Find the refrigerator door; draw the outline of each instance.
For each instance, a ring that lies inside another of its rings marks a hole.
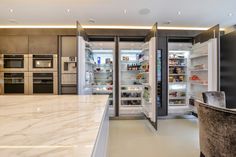
[[[158,125],[157,121],[158,107],[157,87],[157,80],[158,74],[157,70],[158,62],[157,63],[158,47],[157,34],[158,32],[157,27],[157,23],[155,23],[150,31],[150,32],[146,37],[146,42],[150,43],[149,44],[149,79],[148,84],[144,84],[144,92],[146,92],[147,93],[143,95],[149,95],[148,101],[144,101],[143,106],[143,111],[146,117],[154,128],[157,130]]]

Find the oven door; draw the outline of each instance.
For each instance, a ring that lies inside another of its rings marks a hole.
[[[52,69],[53,67],[53,55],[33,55],[33,68],[43,68]]]
[[[34,94],[39,93],[49,93],[53,94],[54,90],[53,92],[53,73],[33,73],[33,92]]]
[[[4,73],[4,93],[7,94],[14,94],[19,93],[24,94],[24,73]]]
[[[3,57],[4,63],[4,68],[24,68],[24,55],[4,55],[4,59]]]

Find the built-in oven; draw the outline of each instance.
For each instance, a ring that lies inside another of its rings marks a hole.
[[[1,58],[2,58],[3,62],[3,71],[6,72],[15,72],[22,71],[20,72],[27,71],[28,71],[28,55],[20,54],[15,55],[11,54],[3,54]]]
[[[30,55],[29,59],[29,63],[30,65],[29,64],[30,71],[57,71],[57,55],[53,54],[55,55],[51,54],[53,55]]]
[[[28,92],[28,78],[27,73],[19,72],[18,73],[14,72],[10,73],[8,72],[4,72],[3,75],[4,78],[3,89],[4,94],[27,94]]]
[[[29,91],[30,94],[57,94],[57,73],[55,72],[46,72],[42,73],[34,72],[35,73],[30,73],[29,84],[30,84]]]

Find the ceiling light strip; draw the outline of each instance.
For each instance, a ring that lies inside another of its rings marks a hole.
[[[83,28],[92,29],[150,29],[153,27],[149,26],[118,26],[100,25],[84,25]],[[11,26],[4,25],[0,26],[0,28],[76,28],[76,26],[74,25],[9,25]],[[202,27],[165,27],[159,26],[158,29],[163,30],[163,29],[166,30],[206,30],[210,28]],[[222,30],[224,30],[224,28],[219,29]]]

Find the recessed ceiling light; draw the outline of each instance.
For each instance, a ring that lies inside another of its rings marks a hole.
[[[9,12],[12,13],[15,11],[13,9],[9,9]]]
[[[181,11],[178,11],[177,14],[178,15],[180,16],[181,15]]]
[[[124,10],[124,14],[127,14],[127,10],[125,8]]]
[[[233,13],[229,13],[228,16],[231,16],[229,17],[233,16]]]
[[[163,23],[163,24],[167,25],[171,24],[171,22],[173,21],[169,20]]]
[[[150,13],[151,12],[150,9],[146,8],[142,8],[144,9],[139,10],[139,14],[142,15],[146,15]]]
[[[94,24],[95,23],[95,19],[91,18],[87,21],[91,24]]]
[[[70,13],[70,9],[66,9],[66,12],[69,13]]]
[[[18,22],[14,19],[8,19],[9,22],[12,23],[16,24]]]

